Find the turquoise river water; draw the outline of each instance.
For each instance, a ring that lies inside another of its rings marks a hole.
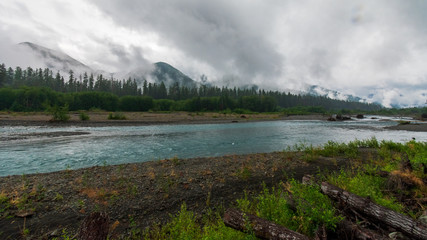
[[[0,176],[35,173],[49,172],[67,169],[74,169],[99,165],[106,165],[156,160],[175,157],[186,158],[264,152],[281,151],[296,144],[302,143],[315,146],[323,144],[330,140],[340,142],[347,142],[357,139],[361,140],[375,137],[379,140],[392,140],[398,142],[405,142],[414,138],[418,141],[427,141],[427,134],[423,132],[413,132],[389,130],[384,130],[386,126],[397,125],[392,121],[383,121],[368,119],[343,122],[309,121],[275,121],[220,124],[170,125],[107,127],[32,127],[0,126]],[[90,134],[56,137],[49,137],[49,133],[56,132],[85,132]]]

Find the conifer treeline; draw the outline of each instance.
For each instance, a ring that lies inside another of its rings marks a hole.
[[[269,112],[277,106],[284,108],[288,108],[298,106],[317,106],[322,107],[328,110],[339,110],[343,109],[356,110],[377,110],[381,108],[379,105],[330,99],[326,97],[305,95],[298,95],[276,91],[272,91],[258,90],[254,88],[248,89],[232,88],[203,85],[190,87],[182,86],[177,82],[168,87],[163,82],[159,83],[149,83],[145,80],[141,89],[135,79],[119,80],[112,77],[106,78],[101,74],[95,76],[92,74],[83,73],[85,74],[77,76],[71,70],[65,78],[58,72],[54,74],[53,71],[47,68],[43,69],[34,69],[30,67],[23,69],[21,67],[11,68],[6,68],[5,64],[0,64],[0,87],[6,87],[17,88],[21,86],[40,87],[47,87],[55,91],[65,93],[104,92],[113,94],[119,96],[141,96],[150,97],[154,99],[167,99],[175,101],[188,100],[192,103],[192,109],[201,110],[211,110],[207,108],[200,109],[199,104],[209,98],[216,98],[220,105],[222,110],[226,108],[245,107],[247,102],[253,102],[248,105],[254,110],[263,108],[261,107],[256,107],[255,104],[268,106]]]
[[[43,69],[39,68],[34,69],[30,67],[23,69],[19,66],[14,69],[10,67],[6,69],[5,64],[0,64],[0,87],[14,87],[14,88],[22,86],[37,87],[47,87],[53,90],[66,93],[92,91],[109,92],[119,96],[130,95],[142,95],[141,89],[139,89],[135,80],[128,79],[120,81],[112,78],[108,79],[101,74],[94,76],[91,72],[91,74],[84,73],[83,75],[75,76],[74,72],[70,70],[66,79],[58,72],[54,74],[53,71],[48,68]]]

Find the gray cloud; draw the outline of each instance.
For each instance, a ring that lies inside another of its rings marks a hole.
[[[39,60],[37,57],[27,51],[25,51],[16,44],[9,38],[5,35],[3,31],[0,30],[0,63],[4,63],[8,67],[14,68],[18,66],[25,68],[29,66],[34,67],[46,67]]]
[[[166,61],[196,79],[202,74],[207,74],[209,80],[231,85],[257,84],[262,87],[273,89],[300,89],[312,84],[363,97],[375,94],[371,99],[389,105],[397,101],[404,104],[423,104],[427,90],[427,70],[425,66],[427,59],[427,1],[381,0],[377,1],[363,0],[348,1],[330,0],[319,1],[315,0],[275,0],[229,1],[165,0],[161,1],[135,0],[114,1],[110,0],[81,0],[58,4],[52,0],[52,8],[45,7],[50,3],[33,4],[20,0],[5,0],[0,3],[0,26],[0,35],[12,42],[31,41],[50,48],[59,49],[89,65],[109,71],[123,71],[145,68],[155,61]],[[43,20],[44,11],[49,12],[54,19],[49,21]]]
[[[95,1],[100,9],[101,9],[123,26],[139,29],[141,31],[154,31],[160,35],[164,45],[169,45],[180,50],[188,57],[207,63],[215,69],[225,73],[231,73],[239,75],[243,78],[253,77],[257,75],[268,77],[277,76],[281,74],[283,58],[277,51],[267,37],[270,31],[268,10],[257,9],[258,5],[265,6],[256,1],[252,3],[230,3],[230,1],[196,1],[192,0],[178,1],[147,1],[127,1],[123,2],[111,1]]]
[[[121,45],[113,42],[109,40],[106,44],[109,50],[105,56],[110,58],[111,64],[120,64],[120,70],[124,71],[128,71],[132,70],[136,68],[147,67],[152,64],[142,55],[143,51],[142,47],[131,45],[128,49]]]

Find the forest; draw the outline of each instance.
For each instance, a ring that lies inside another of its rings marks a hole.
[[[71,69],[65,78],[58,72],[54,74],[49,68],[42,69],[38,68],[34,69],[30,67],[23,69],[19,66],[14,69],[0,63],[0,110],[23,111],[42,111],[47,109],[51,106],[69,106],[69,110],[82,110],[99,109],[109,111],[146,111],[150,110],[157,111],[229,111],[242,110],[256,112],[271,112],[298,107],[310,107],[317,111],[338,111],[342,110],[377,111],[382,109],[381,105],[330,99],[326,97],[318,96],[295,94],[251,88],[244,89],[213,86],[209,85],[191,86],[183,86],[176,82],[167,87],[164,82],[156,83],[147,82],[144,78],[142,88],[138,86],[137,80],[129,78],[120,80],[112,77],[106,78],[101,74],[97,75],[85,73],[76,76]]]

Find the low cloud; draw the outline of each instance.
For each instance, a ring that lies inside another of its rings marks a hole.
[[[141,32],[154,31],[159,35],[163,45],[178,49],[186,58],[195,59],[210,66],[221,74],[235,74],[248,81],[258,75],[268,78],[276,78],[281,75],[282,71],[283,58],[269,39],[269,24],[262,18],[268,18],[268,13],[271,9],[261,12],[265,6],[256,1],[252,3],[238,4],[222,1],[205,2],[186,0],[184,1],[127,1],[123,2],[109,1],[95,1],[100,9],[113,18],[117,24],[136,29]]]
[[[131,0],[118,2],[97,0],[95,4],[119,25],[136,29],[141,32],[152,31],[159,35],[164,44],[179,50],[184,59],[195,59],[216,70],[210,79],[241,85],[254,83],[267,88],[278,89],[301,88],[309,83],[365,97],[370,90],[380,87],[384,93],[379,101],[388,104],[393,98],[408,102],[420,102],[422,98],[412,99],[394,85],[404,82],[408,91],[421,84],[427,85],[425,78],[427,71],[423,65],[427,60],[427,29],[424,23],[427,19],[422,9],[427,10],[427,2],[415,1],[410,3],[398,1],[356,1],[349,3],[334,0],[320,1],[232,1],[212,1],[208,3],[193,0],[175,1],[141,1]],[[195,72],[190,66],[181,63],[188,72]]]
[[[407,105],[424,103],[427,86],[427,24],[427,1],[416,1],[381,0],[377,1],[359,0],[348,2],[333,0],[318,1],[314,0],[299,1],[283,0],[226,1],[168,0],[161,1],[135,0],[114,1],[110,0],[79,0],[59,4],[54,1],[39,3],[20,0],[4,0],[0,5],[1,22],[0,33],[10,36],[10,41],[31,41],[50,48],[59,49],[94,68],[112,72],[117,72],[150,67],[153,62],[164,61],[169,63],[196,80],[205,73],[210,81],[238,86],[256,84],[264,88],[276,90],[302,89],[309,85],[316,85],[381,102],[388,106],[397,101]]]
[[[14,67],[19,66],[22,68],[25,68],[30,66],[33,68],[44,68],[45,66],[38,57],[32,54],[19,46],[15,43],[11,42],[11,40],[5,36],[1,30],[0,33],[0,63],[4,63],[8,67],[16,68]]]

